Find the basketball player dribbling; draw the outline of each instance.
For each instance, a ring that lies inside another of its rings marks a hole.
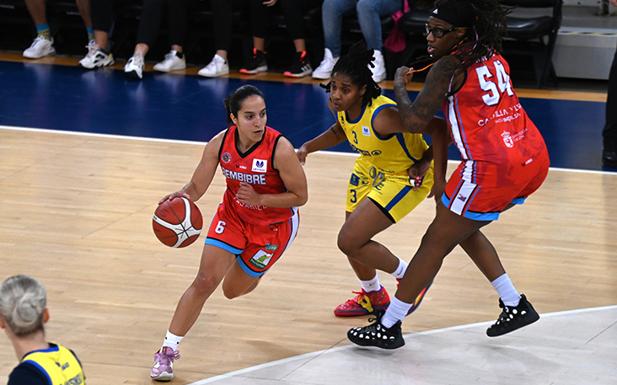
[[[547,175],[549,166],[548,152],[541,134],[522,107],[511,85],[508,64],[499,53],[506,12],[496,0],[438,0],[426,27],[428,52],[436,61],[427,76],[424,88],[412,103],[408,96],[406,86],[414,71],[406,67],[399,68],[395,76],[395,91],[400,115],[410,132],[422,132],[441,106],[452,137],[461,154],[462,161],[449,180],[438,204],[435,218],[427,230],[386,312],[367,327],[349,329],[348,338],[357,345],[394,349],[404,345],[401,329],[401,323],[416,297],[435,276],[441,267],[443,260],[455,246],[460,245],[491,282],[499,294],[502,311],[495,323],[487,329],[487,335],[492,337],[511,332],[538,320],[539,316],[527,299],[517,291],[505,271],[493,246],[479,229],[498,219],[500,213],[523,201],[540,187]]]
[[[173,377],[173,362],[179,358],[178,348],[181,341],[197,319],[206,301],[222,281],[223,294],[230,299],[246,294],[255,289],[264,273],[271,268],[293,241],[297,233],[299,221],[297,207],[305,204],[307,200],[307,183],[303,169],[295,154],[292,144],[278,132],[266,125],[267,118],[265,100],[261,90],[246,84],[234,91],[226,102],[230,119],[234,125],[216,135],[205,147],[202,158],[189,182],[180,191],[167,195],[160,202],[179,196],[185,196],[196,201],[207,191],[219,165],[226,179],[227,186],[223,199],[211,223],[203,250],[199,270],[194,280],[180,299],[161,348],[155,355],[150,378],[161,381],[170,381]]]

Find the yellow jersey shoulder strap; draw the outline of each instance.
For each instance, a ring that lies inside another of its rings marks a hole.
[[[72,351],[59,344],[50,343],[50,348],[33,351],[27,354],[22,358],[21,362],[32,365],[36,368],[47,378],[50,385],[81,385],[85,384],[85,377],[81,365],[79,361]]]

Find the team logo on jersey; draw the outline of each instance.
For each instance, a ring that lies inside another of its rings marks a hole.
[[[225,163],[229,163],[231,160],[231,154],[227,152],[224,152],[221,157],[221,160]]]
[[[267,160],[257,159],[253,159],[252,167],[252,171],[255,172],[260,172],[265,173],[267,170]]]
[[[372,135],[370,133],[370,128],[366,126],[362,126],[362,133],[364,136],[368,136]]]
[[[514,146],[514,141],[509,131],[505,131],[501,134],[504,144],[509,148],[513,148]]]
[[[262,269],[266,267],[270,261],[273,256],[274,255],[263,250],[259,250],[249,261],[251,264],[260,269]]]

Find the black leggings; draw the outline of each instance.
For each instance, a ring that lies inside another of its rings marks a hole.
[[[299,0],[279,0],[278,3],[282,6],[288,31],[293,40],[305,38],[303,11],[303,2]],[[262,4],[263,0],[251,0],[250,2],[251,20],[253,36],[260,38],[266,38],[270,9]]]
[[[111,29],[113,21],[113,8],[114,2],[111,0],[90,0],[91,14],[92,22],[94,30],[103,31],[109,33]]]
[[[617,50],[616,50],[610,71],[608,89],[608,96],[606,106],[606,124],[603,133],[605,147],[608,145],[617,149]]]
[[[215,45],[216,50],[222,50],[229,51],[231,44],[232,22],[232,0],[210,0],[210,4],[213,12],[213,21],[212,25],[215,38]]]
[[[187,0],[144,0],[143,8],[137,36],[137,43],[143,43],[152,46],[155,42],[160,29],[161,19],[161,15],[163,11],[164,3],[166,3],[166,8],[168,15],[170,45],[183,45],[186,35],[188,19],[187,16]]]

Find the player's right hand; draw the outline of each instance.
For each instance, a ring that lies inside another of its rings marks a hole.
[[[179,191],[172,193],[165,196],[158,202],[159,205],[166,201],[171,200],[178,197],[184,197],[190,200],[191,200],[190,196],[186,193],[182,191]]]
[[[305,145],[302,145],[296,152],[298,159],[302,165],[304,165],[307,157],[308,153],[307,149]]]

